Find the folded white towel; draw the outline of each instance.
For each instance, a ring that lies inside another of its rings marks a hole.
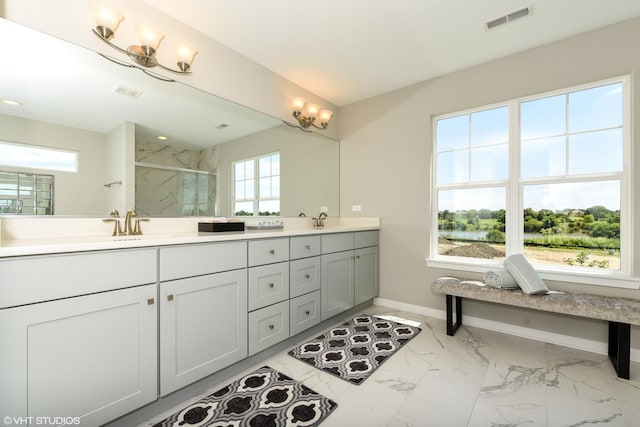
[[[490,270],[484,273],[484,280],[487,285],[498,288],[507,289],[515,289],[519,288],[518,284],[508,271],[501,269],[493,269],[495,270]]]
[[[549,290],[546,284],[538,275],[531,265],[522,254],[516,254],[505,258],[504,265],[507,270],[526,294],[546,294]]]

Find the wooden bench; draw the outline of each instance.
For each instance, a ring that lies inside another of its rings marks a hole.
[[[464,298],[563,314],[608,321],[608,354],[619,378],[629,379],[630,363],[630,325],[640,325],[640,300],[625,298],[610,297],[590,294],[578,294],[558,292],[553,292],[546,295],[527,295],[520,291],[506,290],[465,282],[453,277],[442,277],[434,281],[432,285],[432,291],[446,295],[446,323],[447,335],[453,336],[462,323],[462,299]],[[455,301],[455,322],[453,321],[454,303]]]

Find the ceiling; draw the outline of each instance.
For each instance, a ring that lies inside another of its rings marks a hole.
[[[634,0],[325,0],[321,1],[277,0],[262,1],[250,0],[144,0],[150,5],[168,14],[295,83],[337,105],[341,106],[455,71],[621,21],[640,16],[640,1]],[[530,15],[487,31],[484,23],[526,7],[532,7]]]

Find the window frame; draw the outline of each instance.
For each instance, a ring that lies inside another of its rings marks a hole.
[[[38,151],[42,153],[64,153],[73,156],[73,167],[71,168],[47,165],[35,165],[29,162],[25,163],[12,163],[0,161],[0,166],[19,169],[25,169],[41,171],[53,171],[59,173],[63,172],[70,173],[78,173],[79,167],[79,155],[78,151],[66,149],[44,146],[27,144],[2,140],[0,140],[0,150],[3,146],[8,147],[13,147],[18,150],[29,151]]]
[[[278,151],[267,153],[253,157],[233,161],[231,165],[231,172],[232,176],[231,183],[232,187],[231,192],[231,203],[233,215],[235,215],[235,204],[238,202],[252,202],[253,208],[253,213],[252,217],[268,217],[260,214],[259,207],[261,201],[278,201],[280,208],[279,212],[281,212],[281,183],[280,181],[278,191],[279,197],[263,197],[260,193],[260,171],[259,167],[261,158],[269,158],[277,154],[281,161],[281,153]],[[253,172],[254,197],[250,199],[247,198],[238,201],[236,194],[236,179],[235,170],[236,164],[252,161],[254,165]],[[276,215],[269,215],[269,217],[279,217],[280,214]],[[277,175],[268,175],[272,177]],[[277,176],[281,177],[281,173]]]
[[[620,180],[620,210],[621,214],[620,231],[620,270],[604,270],[592,268],[569,267],[532,263],[543,279],[633,289],[640,289],[640,279],[634,269],[634,262],[636,255],[633,250],[634,230],[632,219],[634,202],[632,189],[633,177],[632,161],[633,149],[632,144],[631,75],[623,75],[537,94],[515,98],[504,102],[495,103],[452,113],[431,116],[432,129],[431,172],[432,183],[430,199],[431,209],[430,253],[426,259],[426,264],[430,267],[482,273],[493,268],[502,267],[502,263],[487,259],[438,255],[438,191],[445,189],[465,189],[504,186],[507,197],[505,202],[506,218],[505,231],[506,239],[505,252],[506,256],[522,252],[524,235],[522,214],[524,207],[523,186],[532,184],[547,183],[584,182],[596,180]],[[623,88],[622,101],[622,136],[623,140],[622,171],[618,173],[585,174],[577,176],[564,176],[559,180],[555,177],[532,178],[520,179],[520,105],[525,102],[608,85],[621,82]],[[447,184],[437,185],[437,121],[444,119],[499,107],[505,105],[509,106],[509,149],[508,176],[506,180],[484,181],[479,183]],[[515,216],[508,212],[519,212]]]

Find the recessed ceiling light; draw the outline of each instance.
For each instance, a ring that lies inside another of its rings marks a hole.
[[[19,107],[23,105],[19,102],[14,100],[6,99],[1,99],[0,102],[2,102],[4,104],[14,107]]]
[[[168,139],[168,137],[163,135],[159,135],[155,137],[157,138],[156,139],[163,141],[169,140]]]

